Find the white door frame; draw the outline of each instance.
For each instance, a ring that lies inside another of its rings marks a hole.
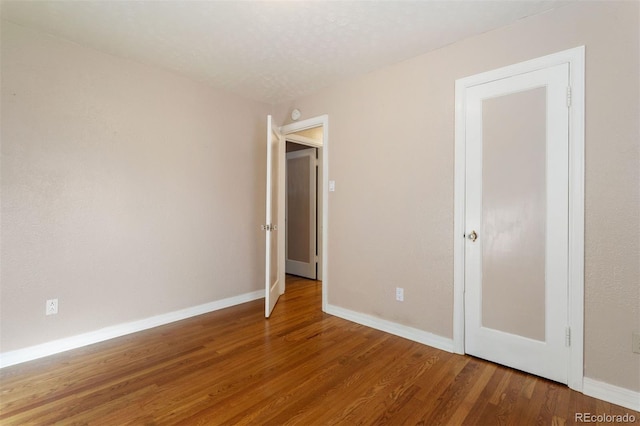
[[[329,170],[329,119],[328,115],[322,115],[286,125],[280,127],[280,133],[285,139],[318,148],[318,159],[320,163],[318,180],[321,182],[321,189],[322,195],[320,201],[322,214],[321,229],[318,231],[321,236],[321,249],[319,259],[322,272],[321,276],[322,282],[322,311],[326,312],[328,297],[329,278],[328,273],[328,237],[329,225],[328,202],[329,186],[328,182]],[[323,136],[321,144],[310,138],[304,138],[298,135],[292,137],[286,135],[321,126],[323,129]],[[283,256],[281,268],[285,268],[284,258]],[[285,153],[283,152],[281,160],[285,162]]]
[[[464,339],[465,310],[464,306],[465,272],[465,181],[466,163],[465,159],[466,145],[465,123],[466,109],[466,89],[477,85],[561,64],[568,63],[570,71],[567,99],[569,106],[569,213],[568,294],[568,316],[567,321],[571,331],[570,340],[568,374],[568,387],[582,392],[583,385],[584,309],[584,138],[585,80],[584,76],[585,58],[585,47],[582,46],[457,80],[455,86],[455,98],[456,104],[455,123],[454,254],[454,300],[453,341],[454,353],[465,354]]]

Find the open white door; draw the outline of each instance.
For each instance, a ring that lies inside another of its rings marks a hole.
[[[281,266],[284,262],[284,236],[283,232],[284,212],[284,196],[278,188],[284,188],[284,164],[280,164],[284,156],[284,142],[272,122],[270,114],[267,118],[267,144],[266,207],[266,223],[263,227],[266,237],[265,282],[265,318],[270,316],[280,295],[284,293],[284,287],[285,275],[284,270]]]
[[[286,273],[300,276],[315,280],[317,277],[316,272],[317,257],[316,253],[317,247],[316,243],[317,237],[316,219],[317,189],[316,181],[317,177],[316,166],[316,147],[286,153],[287,162],[286,179],[287,183],[286,202]]]

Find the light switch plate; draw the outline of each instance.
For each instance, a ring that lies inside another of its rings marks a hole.
[[[329,192],[335,192],[335,182],[334,180],[330,180],[329,183]]]

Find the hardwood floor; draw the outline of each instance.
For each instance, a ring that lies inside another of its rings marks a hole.
[[[269,321],[263,318],[263,300],[252,302],[46,358],[0,370],[0,425],[77,424],[116,425],[134,424],[273,425],[295,424],[308,425],[377,425],[381,424],[558,425],[575,423],[574,413],[634,415],[638,422],[639,413],[585,396],[558,384],[481,360],[445,352],[321,313],[321,283],[288,276],[286,290]]]

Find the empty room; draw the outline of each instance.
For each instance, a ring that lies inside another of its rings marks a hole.
[[[640,423],[640,2],[636,1],[0,1],[0,425],[88,424],[329,425],[534,425]]]

